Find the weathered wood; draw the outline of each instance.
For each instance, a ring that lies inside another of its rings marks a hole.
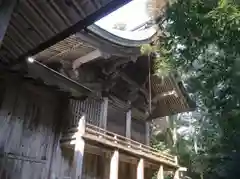
[[[179,169],[178,169],[174,172],[174,176],[173,179],[180,179],[179,173]]]
[[[130,108],[126,114],[126,136],[127,138],[131,138],[131,110]]]
[[[157,175],[157,179],[164,179],[164,174],[163,165],[160,165]]]
[[[136,119],[133,118],[131,122],[132,126],[131,124],[131,137],[132,139],[141,143],[145,143],[146,135],[146,126],[145,121]]]
[[[11,17],[13,10],[16,4],[17,0],[1,0],[0,3],[0,48],[1,46],[1,45],[8,27]]]
[[[118,179],[119,162],[119,151],[117,150],[116,149],[113,153],[112,158],[111,156],[110,167],[109,179]]]
[[[179,173],[180,168],[177,168],[177,169],[174,174],[174,179],[180,179],[180,174],[179,176],[180,171]],[[178,164],[178,158],[179,157],[175,156],[175,163]]]
[[[76,134],[76,141],[74,151],[73,169],[73,179],[81,179],[82,177],[83,160],[84,154],[85,141],[84,140],[82,137],[84,135],[85,131],[85,115],[83,115],[80,119],[79,121],[78,130]]]
[[[104,129],[108,128],[107,127],[107,123],[108,111],[108,99],[109,98],[105,97],[103,99],[101,110],[101,116],[100,127]]]
[[[137,175],[137,163],[135,164],[131,164],[130,167],[130,178],[132,179],[136,179]]]
[[[72,65],[72,67],[74,70],[78,68],[83,64],[93,60],[95,60],[104,56],[102,52],[100,50],[97,50],[93,51],[87,54],[86,55],[76,59],[76,61],[75,59]]]
[[[145,136],[145,144],[149,146],[150,144],[150,124],[151,123],[147,122],[145,124],[146,129],[144,130],[146,131]]]
[[[125,136],[126,134],[126,111],[120,107],[117,106],[112,103],[110,103],[108,109],[107,130],[118,134],[122,136]]]
[[[33,178],[47,178],[49,169],[52,152],[51,148],[54,143],[54,115],[56,104],[52,99],[50,104],[49,101],[43,96],[46,94],[35,94],[19,81],[14,84],[8,84],[0,110],[0,146],[2,155],[0,159],[4,164],[0,166],[0,179],[7,175],[10,178],[28,179]]]
[[[144,160],[145,159],[141,158],[140,159],[137,166],[137,179],[144,179]]]
[[[81,101],[82,100],[75,100],[71,99],[69,102],[69,109],[70,115],[69,113],[66,115],[67,117],[66,121],[67,119],[70,123],[70,126],[76,126],[78,125],[78,121],[82,114],[83,112],[86,116],[86,122],[87,122],[94,125],[99,126],[101,122],[101,109],[102,105],[100,101],[89,97],[85,100]]]
[[[115,133],[110,132],[96,126],[91,125],[87,124],[86,128],[86,132],[83,137],[87,141],[92,142],[91,141],[102,145],[102,147],[115,148],[117,148],[122,151],[131,155],[148,159],[149,160],[154,161],[157,163],[161,163],[165,164],[170,167],[174,168],[178,167],[174,156],[171,155],[166,153],[162,153],[150,147],[135,141],[122,136]],[[75,138],[73,137],[64,139],[65,143],[75,144]]]

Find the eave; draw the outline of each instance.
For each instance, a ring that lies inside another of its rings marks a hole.
[[[0,52],[0,62],[7,64],[15,64],[24,61],[26,57],[34,55],[38,53],[75,33],[80,31],[93,23],[97,20],[130,1],[131,0],[104,0],[98,1],[94,0],[82,1],[70,0],[68,1],[60,0],[56,3],[55,1],[46,1],[24,0],[20,0],[12,14],[11,19],[6,32]]]

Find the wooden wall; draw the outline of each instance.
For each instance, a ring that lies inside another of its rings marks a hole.
[[[54,139],[55,135],[53,131],[55,127],[54,121],[57,108],[57,102],[53,95],[49,93],[41,93],[40,89],[35,91],[31,86],[21,82],[16,81],[14,84],[8,84],[2,81],[0,83],[2,89],[0,100],[1,107],[0,110],[0,178],[18,178],[22,179],[39,178],[46,178],[49,173],[49,169],[51,162],[51,157],[53,150]]]
[[[0,179],[64,179],[71,178],[72,174],[71,166],[73,154],[73,149],[62,148],[60,144],[61,132],[63,129],[63,125],[69,126],[75,123],[81,113],[84,112],[87,116],[87,121],[95,125],[99,125],[100,117],[101,101],[96,101],[89,98],[85,101],[70,100],[69,104],[64,102],[61,97],[54,92],[43,87],[31,85],[23,81],[19,81],[12,83],[7,83],[0,80]],[[99,156],[90,154],[86,150],[84,157],[83,179],[109,179],[109,159],[104,156]],[[108,127],[111,122],[122,129],[120,130],[111,129],[115,132],[125,136],[125,113],[121,110],[120,113],[110,113]],[[120,162],[119,179],[132,178],[136,177],[128,177],[129,171],[129,164]],[[68,117],[64,114],[67,108],[71,112]],[[118,117],[120,122],[118,122]],[[112,122],[117,121],[117,123]]]
[[[126,135],[126,114],[124,110],[120,108],[116,107],[112,104],[109,104],[108,106],[107,123],[107,130],[108,130],[117,134],[124,136]]]
[[[63,178],[71,174],[71,156],[73,155],[73,151],[62,149],[59,142],[61,135],[62,125],[70,121],[63,121],[63,109],[67,107],[67,103],[61,98],[62,94],[60,96],[54,91],[42,86],[35,86],[24,81],[19,81],[17,80],[13,82],[0,81],[0,163],[0,179],[50,179]]]
[[[86,121],[94,125],[99,126],[100,122],[101,114],[101,102],[102,101],[91,98],[87,98],[86,100],[77,100],[71,99],[69,105],[69,110],[67,116],[66,116],[68,119],[71,118],[72,123],[71,125],[73,126],[78,124],[78,121],[82,114],[84,113],[86,116]]]
[[[131,137],[132,139],[141,143],[145,144],[146,140],[146,126],[145,121],[136,119],[132,119],[131,132]]]

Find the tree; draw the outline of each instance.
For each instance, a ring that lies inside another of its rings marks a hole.
[[[186,86],[196,101],[200,113],[207,128],[201,130],[197,136],[200,138],[202,153],[201,151],[195,156],[202,159],[202,163],[206,165],[202,170],[205,178],[224,178],[239,178],[240,171],[237,164],[240,158],[240,82],[239,84],[240,67],[240,2],[236,0],[179,0],[169,5],[164,16],[165,21],[157,22],[163,34],[159,39],[156,44],[158,48],[157,52],[160,57],[156,59],[156,70],[161,71],[161,63],[168,64],[172,69],[176,69],[182,74],[186,81]]]

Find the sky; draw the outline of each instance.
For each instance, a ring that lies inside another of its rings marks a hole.
[[[137,26],[149,20],[150,18],[147,12],[147,0],[132,0],[132,1],[124,6],[104,17],[95,23],[95,24],[108,31],[114,34],[124,38],[135,40],[143,40],[154,34],[156,30],[152,28],[149,29],[144,31],[138,32],[131,32],[127,31],[128,30],[132,29]],[[120,31],[120,30],[113,29],[115,23],[116,24],[118,23],[122,23],[126,24],[126,30],[126,31]]]

